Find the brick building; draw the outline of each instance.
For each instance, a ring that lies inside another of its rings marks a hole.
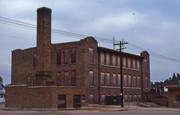
[[[170,85],[166,86],[168,89],[168,105],[169,107],[173,107],[180,108],[180,82],[179,85]]]
[[[111,96],[116,99],[120,94],[120,79],[121,77],[119,73],[120,57],[117,51],[103,47],[99,47],[95,38],[91,37],[87,37],[78,41],[63,43],[51,44],[51,9],[43,7],[37,10],[37,46],[32,48],[26,49],[23,50],[19,49],[12,51],[12,83],[6,89],[6,107],[45,108],[63,108],[67,107],[70,108],[75,107],[86,106],[91,103],[107,104],[107,97]],[[136,55],[127,53],[123,53],[121,58],[123,59],[123,75],[124,97],[125,101],[135,101],[142,100],[144,96],[144,92],[148,91],[150,87],[150,72],[149,55],[147,51],[143,51],[140,55]]]

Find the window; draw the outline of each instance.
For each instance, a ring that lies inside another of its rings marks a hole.
[[[71,86],[76,86],[76,71],[74,69],[71,73]]]
[[[118,75],[118,78],[117,81],[119,87],[121,83],[121,77],[119,73]]]
[[[127,75],[123,75],[123,86],[125,86],[126,88],[127,84]]]
[[[36,55],[33,55],[33,67],[36,67],[37,60],[36,59]]]
[[[120,66],[120,56],[118,56],[117,59],[117,66]]]
[[[89,64],[93,64],[94,62],[94,52],[93,48],[89,48],[88,52]]]
[[[104,83],[105,80],[104,77],[104,73],[101,73],[101,77],[100,82],[101,80],[101,85],[104,86],[105,85],[105,81]]]
[[[76,63],[76,49],[74,48],[72,49],[71,50],[71,62],[72,64]]]
[[[113,74],[112,79],[112,85],[115,86],[117,85],[117,81],[116,74]]]
[[[110,85],[110,73],[106,73],[106,76],[105,85],[108,86]]]
[[[133,69],[136,69],[136,62],[134,58],[133,61]]]
[[[176,101],[180,102],[180,95],[176,95]]]
[[[112,55],[112,65],[115,66],[116,66],[116,55]]]
[[[109,65],[110,65],[110,55],[108,54],[106,54],[106,64]]]
[[[136,87],[136,78],[137,77],[133,76],[133,87]]]
[[[140,87],[141,85],[140,77],[137,77],[137,87]]]
[[[69,72],[65,71],[67,72],[64,72],[64,86],[70,86],[70,77]]]
[[[60,71],[59,73],[58,71],[56,78],[56,83],[58,86],[62,86],[64,81],[62,76],[61,75]]]
[[[126,57],[123,57],[123,67],[126,67]]]
[[[143,87],[148,88],[148,78],[146,77],[144,78],[145,82],[144,80],[145,86]]]
[[[131,77],[132,76],[128,75],[128,87],[131,87],[132,82],[131,81]]]
[[[139,71],[140,67],[140,62],[141,61],[137,60],[137,68]]]
[[[103,66],[104,63],[104,53],[100,53],[100,61]]]
[[[132,59],[128,58],[128,68],[131,68],[131,60]]]
[[[94,75],[93,71],[89,71],[89,76],[90,82],[90,86],[94,85]]]
[[[60,65],[61,63],[61,51],[58,51],[57,54],[57,64]]]
[[[67,56],[68,52],[69,51],[65,50],[63,52],[63,57],[64,55],[63,59],[65,65],[66,64],[68,63],[68,54]]]

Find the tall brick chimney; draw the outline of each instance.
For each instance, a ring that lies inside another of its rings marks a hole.
[[[50,8],[42,7],[37,9],[37,63],[36,70],[39,77],[44,76],[50,76],[48,75],[51,70],[51,10]]]

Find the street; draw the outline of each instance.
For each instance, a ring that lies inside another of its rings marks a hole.
[[[122,111],[114,110],[116,111],[108,110],[102,110],[104,111],[100,110],[70,110],[68,111],[69,110],[52,111],[28,111],[30,110],[26,111],[25,110],[23,111],[16,111],[0,110],[0,115],[179,115],[180,113],[180,109],[166,108],[139,108],[138,106],[138,108],[123,110],[124,111],[120,110]]]

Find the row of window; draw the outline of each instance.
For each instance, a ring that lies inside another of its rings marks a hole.
[[[61,57],[63,57],[63,64],[68,64],[68,50],[63,50],[63,52],[62,52],[59,50],[57,54],[57,64],[62,64],[62,60]],[[89,64],[93,64],[94,62],[94,52],[93,48],[89,48],[88,51],[88,58]],[[71,49],[70,52],[71,62],[72,64],[76,63],[76,49]]]
[[[120,66],[120,56],[118,55],[106,53],[101,53],[100,56],[100,61],[102,65],[107,65],[116,66]],[[127,57],[123,57],[122,59],[122,63],[123,67],[136,69],[140,69],[140,60]]]
[[[60,65],[61,64],[65,64],[72,63],[72,64],[76,63],[76,49],[74,48],[70,49],[72,50],[68,50],[66,49],[62,51],[60,50],[57,51],[57,64]],[[70,62],[68,61],[68,57],[70,57]],[[70,53],[70,55],[67,54]]]
[[[76,72],[77,71],[74,70],[70,71],[58,72],[56,80],[58,86],[76,86],[77,85],[76,82]]]
[[[140,101],[141,99],[141,95],[135,95],[137,94],[133,95],[124,95],[124,101],[128,102],[131,101]],[[95,103],[96,98],[95,97],[92,93],[90,96],[89,94],[89,103]],[[101,95],[100,100],[101,103],[104,104],[106,103],[106,95]]]
[[[65,49],[66,50],[58,50],[56,56],[56,61],[58,65],[65,64],[70,64],[68,63],[75,64],[77,60],[77,52],[75,48],[73,48],[69,50]],[[88,60],[89,64],[93,64],[94,62],[94,52],[93,48],[89,48],[88,51]],[[34,54],[33,59],[33,65],[35,68],[36,64],[36,57]],[[70,62],[69,60],[70,57]]]
[[[76,62],[76,57],[77,59],[76,54],[76,49],[74,48],[70,50],[65,49],[67,50],[60,51],[62,50],[57,51],[57,63],[58,65],[62,64],[66,64],[70,63],[75,64]],[[94,49],[92,48],[88,48],[88,60],[89,64],[93,64],[94,62]],[[69,57],[68,53],[70,53],[70,60],[72,61],[68,62],[68,57]]]
[[[105,73],[101,72],[100,77],[100,82],[101,86],[120,86],[121,81],[121,77],[120,74],[115,74]],[[126,87],[141,87],[141,81],[140,77],[133,76],[129,75],[123,75],[123,86]],[[93,71],[89,71],[90,86],[93,86],[95,82],[95,79]]]
[[[121,77],[120,74],[115,74],[105,73],[101,73],[100,80],[101,86],[120,86],[121,81]],[[140,87],[141,85],[140,77],[133,76],[129,75],[123,75],[123,86],[126,87]]]

